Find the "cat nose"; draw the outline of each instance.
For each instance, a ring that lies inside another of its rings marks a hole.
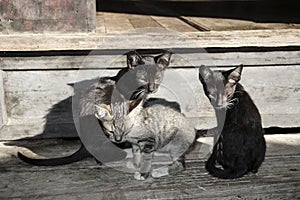
[[[148,90],[149,92],[153,92],[156,91],[157,87],[158,86],[154,83],[149,83],[148,86]]]
[[[122,136],[118,135],[115,135],[114,138],[116,142],[121,142],[122,140]]]

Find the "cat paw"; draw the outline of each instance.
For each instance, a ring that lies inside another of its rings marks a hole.
[[[149,173],[145,173],[135,172],[134,177],[136,180],[146,180],[149,175]]]
[[[169,175],[168,168],[169,167],[159,167],[161,168],[154,169],[152,170],[151,175],[153,178],[158,178],[160,177]]]
[[[131,161],[129,161],[126,163],[126,167],[129,169],[135,170],[139,169],[139,167]]]

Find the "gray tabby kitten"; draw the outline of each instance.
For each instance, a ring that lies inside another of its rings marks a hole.
[[[195,131],[192,126],[190,126],[185,116],[176,108],[172,108],[172,102],[170,102],[171,107],[167,105],[169,102],[163,99],[148,100],[152,102],[143,107],[147,103],[142,100],[127,100],[121,95],[115,92],[114,97],[114,101],[109,105],[104,104],[96,105],[96,116],[103,124],[103,126],[108,134],[111,141],[116,142],[122,142],[127,141],[132,144],[133,156],[133,166],[138,170],[133,177],[138,180],[145,180],[151,173],[152,177],[159,177],[177,173],[185,169],[185,155],[195,140]],[[169,166],[165,166],[157,169],[151,169],[153,153],[155,151],[162,151],[170,153],[173,162]]]

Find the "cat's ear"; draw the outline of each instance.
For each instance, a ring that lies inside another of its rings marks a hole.
[[[170,61],[172,53],[167,51],[168,52],[166,52],[155,57],[154,56],[155,63],[164,68],[166,68],[170,63]]]
[[[243,65],[241,65],[237,67],[228,71],[227,72],[227,81],[233,84],[234,84],[240,81],[241,77],[242,69],[243,69]]]
[[[129,103],[129,108],[128,113],[131,113],[134,109],[135,111],[135,109],[142,101],[142,99],[137,99],[135,100],[131,100]]]
[[[207,66],[201,65],[199,68],[199,79],[201,82],[202,83],[206,83],[210,81],[212,79],[213,75],[213,71],[209,68]]]
[[[127,64],[128,68],[133,68],[139,65],[145,64],[144,60],[143,60],[142,56],[141,56],[135,51],[129,51],[131,52],[127,53]]]
[[[109,121],[113,119],[113,118],[110,113],[110,106],[105,104],[101,104],[99,105],[95,105],[96,111],[95,115],[96,117],[97,118],[102,121],[104,120],[105,121]]]

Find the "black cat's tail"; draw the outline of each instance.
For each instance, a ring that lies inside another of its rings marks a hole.
[[[80,161],[90,156],[92,156],[91,155],[83,145],[82,145],[79,150],[78,150],[74,153],[68,156],[64,157],[54,158],[44,159],[40,159],[30,158],[26,156],[19,152],[17,154],[20,159],[26,163],[38,166],[56,166],[69,164]]]
[[[201,137],[206,137],[208,133],[209,130],[207,129],[195,129],[196,136],[196,140],[197,139]]]
[[[216,161],[214,153],[209,157],[209,158],[207,162],[205,163],[205,167],[206,169],[212,176],[217,177],[223,179],[232,179],[239,178],[246,174],[247,172],[247,168],[241,168],[231,169],[229,168],[223,169],[216,167]]]

